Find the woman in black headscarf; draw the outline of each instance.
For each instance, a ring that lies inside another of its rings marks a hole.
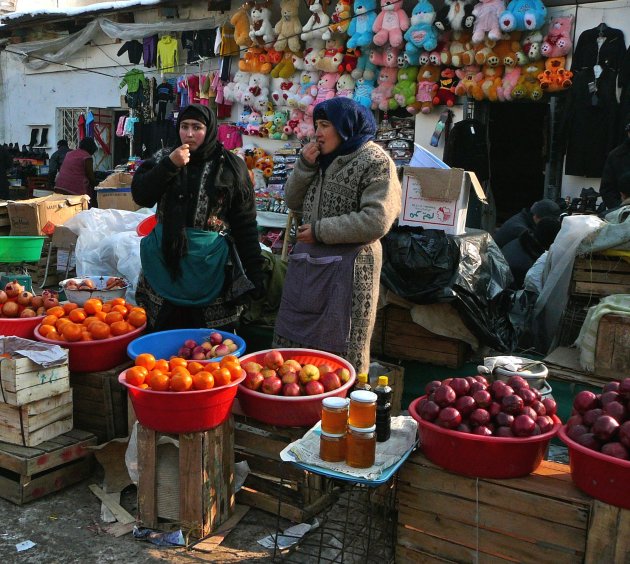
[[[136,301],[146,309],[149,328],[155,330],[210,327],[231,329],[236,325],[240,311],[234,300],[235,268],[225,268],[231,254],[224,233],[229,232],[251,285],[243,287],[258,295],[263,293],[262,259],[258,238],[254,192],[244,161],[224,148],[217,140],[217,124],[215,115],[208,107],[193,103],[180,112],[176,126],[182,143],[178,148],[159,151],[153,158],[143,162],[136,172],[132,184],[134,202],[147,207],[157,204],[157,226],[141,243],[142,270],[136,293]]]
[[[275,327],[274,346],[289,347],[299,346],[333,352],[347,359],[358,372],[367,372],[369,365],[369,349],[376,313],[382,257],[380,238],[385,235],[400,212],[401,188],[393,161],[382,148],[373,142],[376,126],[372,112],[350,99],[339,97],[318,104],[312,113],[316,129],[315,140],[305,145],[292,173],[285,186],[285,195],[288,208],[302,215],[302,223],[298,229],[298,241],[291,254],[280,308]]]

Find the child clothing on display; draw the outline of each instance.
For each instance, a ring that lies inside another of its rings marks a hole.
[[[77,121],[78,137],[80,141],[84,139],[86,136],[86,119],[84,114],[82,113],[79,117]]]
[[[94,120],[95,119],[93,113],[89,110],[85,120],[86,135],[89,137],[93,137]]]
[[[157,34],[151,36],[143,38],[143,56],[144,66],[148,68],[156,66],[157,50],[158,38]]]
[[[157,44],[157,63],[158,69],[162,72],[173,72],[179,61],[178,52],[178,43],[171,35],[164,35]]]
[[[187,78],[185,75],[183,75],[177,78],[177,91],[180,97],[179,102],[179,109],[183,108],[189,105],[188,93]]]
[[[127,86],[127,93],[130,94],[137,92],[140,88],[142,83],[146,80],[144,73],[140,69],[134,68],[127,72],[122,79],[119,85],[119,89]]]
[[[227,150],[231,150],[243,146],[241,132],[235,125],[229,124],[221,124],[218,128],[217,138]]]
[[[192,74],[187,77],[186,81],[188,89],[188,99],[189,103],[200,103],[200,78],[197,74]]]
[[[135,124],[139,122],[139,119],[136,117],[129,117],[125,120],[124,131],[125,135],[131,137],[135,134],[134,133]]]
[[[221,44],[219,49],[218,54],[223,57],[228,56],[233,56],[239,54],[239,48],[234,39],[234,27],[230,23],[226,23],[220,28],[221,38]]]
[[[209,105],[210,91],[210,81],[209,76],[206,74],[201,76],[199,93],[200,103],[207,106]]]

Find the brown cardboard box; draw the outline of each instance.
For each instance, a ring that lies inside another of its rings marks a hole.
[[[98,206],[101,209],[114,209],[132,211],[138,210],[141,206],[137,205],[133,200],[130,187],[133,175],[125,172],[118,172],[110,175],[96,187]]]
[[[89,197],[84,195],[76,196],[69,196],[58,194],[54,194],[50,196],[25,200],[8,202],[9,217],[11,225],[11,236],[31,236],[50,235],[54,230],[54,226],[63,225],[66,221],[80,212],[88,209]]]

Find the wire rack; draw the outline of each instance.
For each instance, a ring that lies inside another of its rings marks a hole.
[[[575,341],[585,320],[589,308],[599,303],[599,298],[595,296],[587,297],[582,297],[571,296],[568,301],[565,310],[561,319],[558,335],[558,346],[571,346]]]

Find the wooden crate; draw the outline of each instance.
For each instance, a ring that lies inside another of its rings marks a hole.
[[[307,520],[327,506],[332,500],[329,490],[330,481],[323,476],[299,469],[289,463],[281,461],[279,454],[287,445],[304,436],[308,428],[296,427],[291,428],[271,426],[241,415],[235,415],[235,462],[247,461],[250,471],[244,485],[237,493],[236,498],[238,503],[254,507],[299,523]]]
[[[45,368],[27,358],[6,358],[0,365],[0,401],[15,406],[20,406],[66,392],[70,389],[70,383],[67,363],[49,368]]]
[[[598,329],[595,356],[595,373],[601,376],[619,379],[630,374],[630,315],[605,315],[600,320]]]
[[[599,255],[594,255],[586,257],[575,257],[570,287],[570,294],[578,296],[595,296],[602,297],[617,294],[630,294],[630,263],[622,257]]]
[[[127,396],[126,389],[118,381],[119,374],[133,364],[129,362],[106,371],[90,373],[70,372],[70,384],[74,392],[74,407],[73,412],[75,426],[90,431],[97,436],[99,443],[105,442],[118,437],[126,437],[128,433],[127,419],[128,421]]]
[[[395,358],[413,360],[454,368],[463,366],[468,348],[467,344],[460,340],[441,336],[431,332],[414,322],[408,309],[393,305],[389,305],[378,311],[375,327],[371,342],[371,352],[376,355],[381,354]]]
[[[557,563],[594,562],[627,563],[630,558],[630,511],[617,508],[595,501],[573,486],[568,465],[544,461],[536,471],[527,477],[503,480],[470,478],[448,472],[431,463],[421,454],[417,453],[409,458],[399,472],[398,491],[398,520],[396,562],[411,562],[550,562]]]
[[[91,472],[92,455],[87,448],[96,444],[96,437],[91,433],[75,429],[33,447],[24,447],[0,442],[0,497],[20,505],[61,489],[87,478]]]
[[[47,440],[69,431],[73,429],[73,419],[72,390],[57,395],[20,406],[15,406],[0,402],[0,441],[31,447],[35,446]]]
[[[186,535],[201,538],[213,531],[230,517],[234,509],[234,420],[230,417],[222,425],[209,431],[176,435],[167,435],[150,430],[138,424],[138,510],[140,521],[146,526],[152,528],[165,528],[165,520],[184,530]]]

